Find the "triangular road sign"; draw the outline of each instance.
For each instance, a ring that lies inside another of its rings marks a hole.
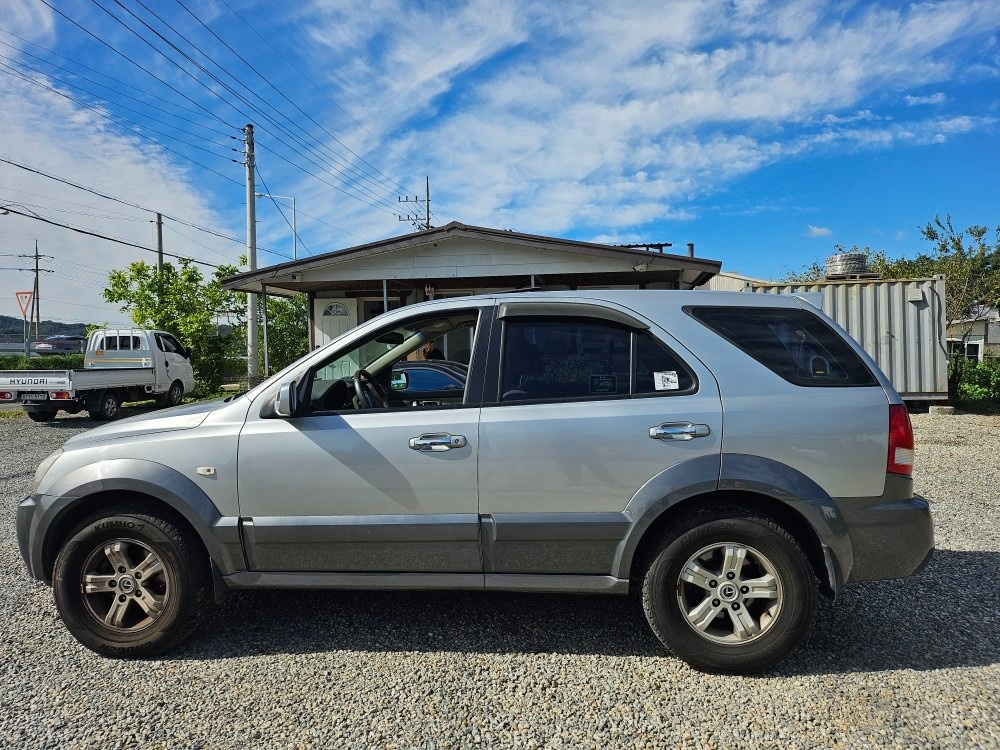
[[[33,295],[33,291],[20,291],[16,293],[16,297],[21,309],[23,317],[27,315],[27,310],[31,303]]]

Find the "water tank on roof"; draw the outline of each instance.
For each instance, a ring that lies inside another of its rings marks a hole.
[[[825,265],[826,278],[865,274],[868,270],[867,262],[868,262],[867,254],[862,252],[846,252],[832,255],[827,258]]]

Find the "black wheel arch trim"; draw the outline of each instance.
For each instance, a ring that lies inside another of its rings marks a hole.
[[[630,579],[640,549],[650,528],[683,503],[699,496],[712,495],[740,502],[741,493],[750,506],[762,497],[777,504],[788,518],[795,518],[799,527],[792,532],[807,529],[815,538],[799,541],[805,546],[811,541],[811,558],[827,593],[834,594],[838,592],[852,566],[853,554],[847,525],[834,500],[818,485],[796,469],[769,459],[747,455],[724,454],[698,457],[665,469],[645,483],[629,502],[624,511],[632,522],[615,558],[612,575]]]
[[[30,538],[25,548],[27,565],[36,579],[49,580],[51,576],[51,562],[57,553],[57,538],[67,534],[80,516],[88,513],[89,501],[97,497],[118,494],[139,494],[161,502],[183,518],[193,529],[205,547],[211,559],[224,574],[246,570],[239,528],[239,518],[221,515],[209,497],[194,481],[168,466],[143,459],[111,459],[81,467],[63,477],[49,490],[50,494],[34,496],[35,510],[30,525]]]

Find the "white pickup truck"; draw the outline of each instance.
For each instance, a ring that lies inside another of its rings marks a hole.
[[[184,392],[194,389],[194,380],[189,351],[182,346],[172,334],[162,331],[139,329],[100,329],[90,335],[84,355],[84,368],[80,370],[14,370],[0,371],[0,402],[19,402],[32,421],[51,421],[60,410],[73,414],[86,409],[94,419],[111,420],[116,416],[123,402],[155,398],[163,407],[181,404]]]

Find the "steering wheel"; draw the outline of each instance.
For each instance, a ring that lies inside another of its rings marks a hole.
[[[388,395],[381,385],[367,370],[359,369],[353,376],[353,381],[356,394],[360,404],[367,408],[374,408],[378,406],[384,408],[390,408]]]

